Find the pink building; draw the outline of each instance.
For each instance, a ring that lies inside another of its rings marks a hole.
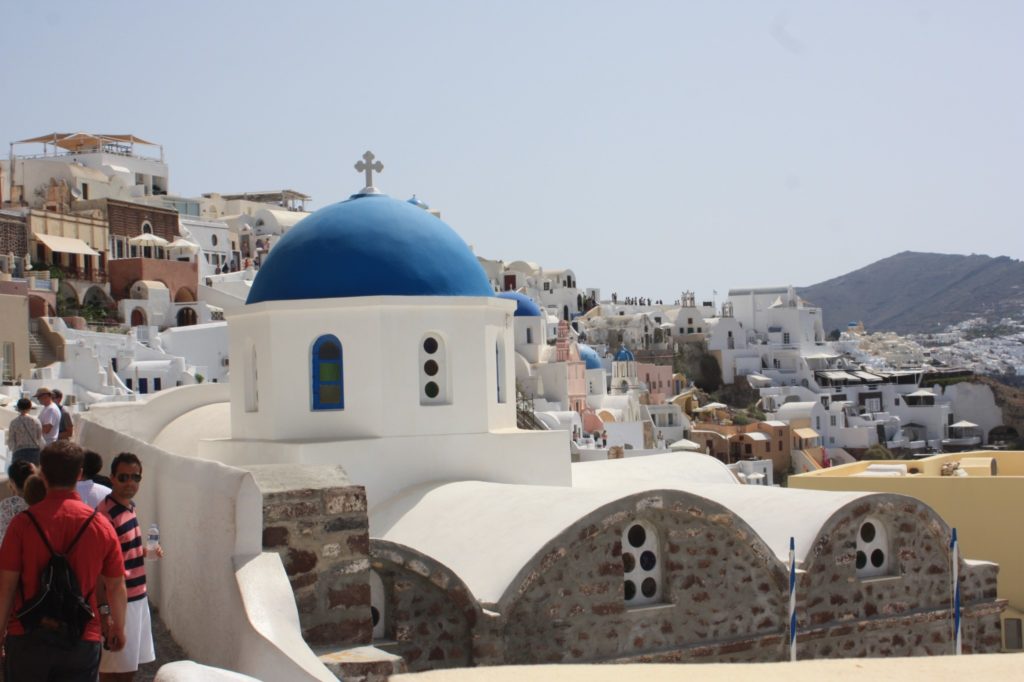
[[[659,365],[644,363],[637,363],[637,378],[646,385],[650,394],[652,404],[660,404],[673,395],[673,368],[669,365]]]

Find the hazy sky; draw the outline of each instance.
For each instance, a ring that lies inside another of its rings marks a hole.
[[[691,288],[703,299],[738,286],[817,283],[905,249],[1024,257],[1024,2],[808,2],[759,0],[748,2],[420,2],[85,2],[5,3],[0,143],[51,132],[133,133],[165,145],[172,192],[183,194],[293,188],[312,195],[318,208],[342,199],[363,186],[352,165],[369,148],[386,164],[378,186],[396,198],[417,195],[435,207],[481,256],[575,268],[580,285],[668,300]]]

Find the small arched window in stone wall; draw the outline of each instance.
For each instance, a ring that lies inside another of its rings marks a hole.
[[[450,404],[449,372],[445,340],[438,332],[430,332],[424,336],[421,342],[419,352],[420,374],[420,405],[437,405]]]
[[[372,636],[374,640],[381,640],[387,638],[387,616],[385,592],[383,582],[377,572],[371,570],[369,575],[371,602],[371,616],[373,628]]]
[[[627,606],[640,606],[661,602],[663,575],[661,563],[660,544],[657,532],[650,524],[638,521],[629,524],[622,535],[622,557],[624,581],[624,599]]]
[[[859,526],[856,544],[856,555],[855,562],[857,578],[868,578],[891,575],[894,564],[890,556],[890,547],[885,526],[878,519],[869,517]]]

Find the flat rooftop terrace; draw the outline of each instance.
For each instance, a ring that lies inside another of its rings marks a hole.
[[[897,477],[918,478],[975,478],[979,476],[1004,478],[1013,477],[1024,477],[1024,451],[977,450],[973,451],[935,455],[909,460],[865,460],[818,470],[794,476],[789,480],[804,479],[830,479],[856,477],[863,478],[867,477],[884,478]],[[956,474],[958,469],[965,473]]]

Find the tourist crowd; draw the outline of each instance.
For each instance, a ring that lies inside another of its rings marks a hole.
[[[102,476],[103,457],[72,442],[74,427],[69,414],[61,408],[59,391],[40,388],[35,395],[42,408],[38,419],[29,414],[33,404],[26,397],[17,402],[18,415],[7,430],[7,444],[12,455],[7,477],[11,496],[0,501],[0,638],[5,682],[131,680],[141,664],[155,660],[146,585],[146,558],[163,557],[163,551],[157,542],[144,543],[134,503],[143,478],[142,461],[133,453],[119,453],[110,463],[110,477]]]

